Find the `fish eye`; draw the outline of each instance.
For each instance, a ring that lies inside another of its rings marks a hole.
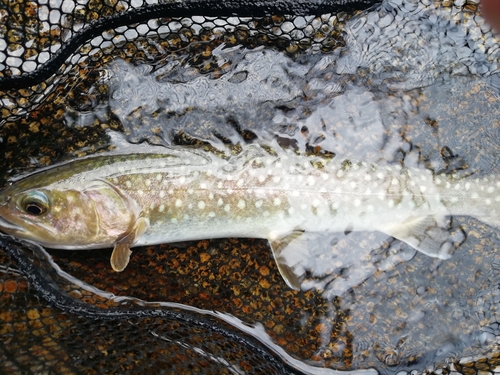
[[[49,202],[47,197],[44,193],[37,191],[31,192],[22,200],[21,208],[27,213],[34,216],[39,216],[43,214],[48,211],[49,206]]]

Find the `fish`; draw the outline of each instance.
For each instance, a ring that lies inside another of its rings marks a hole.
[[[297,265],[283,254],[299,250],[312,235],[324,233],[359,231],[379,231],[402,241],[428,256],[445,260],[451,257],[453,245],[457,241],[450,231],[450,217],[457,215],[473,217],[495,228],[500,228],[500,175],[481,176],[435,173],[429,169],[391,164],[380,165],[337,158],[311,158],[289,151],[274,152],[260,147],[250,147],[239,154],[225,158],[195,149],[172,147],[156,153],[138,152],[93,156],[46,168],[13,180],[0,194],[0,230],[9,235],[55,249],[86,249],[113,248],[110,263],[114,271],[123,271],[130,261],[131,247],[214,238],[263,238],[268,240],[279,270],[287,284],[294,289],[300,289],[300,278],[294,271]]]

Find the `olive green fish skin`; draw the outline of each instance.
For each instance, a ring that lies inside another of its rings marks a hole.
[[[498,175],[481,178],[434,175],[429,170],[375,165],[335,160],[315,160],[284,151],[274,156],[259,150],[250,150],[226,161],[201,152],[174,149],[165,154],[136,154],[92,157],[48,169],[16,181],[0,194],[0,227],[4,232],[54,248],[73,249],[101,248],[122,244],[123,249],[132,246],[221,237],[247,237],[266,238],[277,245],[293,232],[342,232],[346,230],[379,230],[404,241],[427,255],[447,259],[449,248],[443,245],[449,235],[445,218],[449,215],[465,215],[472,216],[494,227],[500,227],[500,179]],[[125,267],[128,261],[128,255],[119,262]]]

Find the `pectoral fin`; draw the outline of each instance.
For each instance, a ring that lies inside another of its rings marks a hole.
[[[284,280],[289,287],[296,290],[300,290],[300,280],[301,272],[296,273],[298,263],[300,263],[300,255],[304,250],[306,246],[306,239],[303,235],[304,231],[295,230],[294,231],[283,236],[270,236],[269,242],[270,242],[271,249],[279,271]]]
[[[123,271],[129,263],[131,252],[130,248],[139,237],[146,231],[149,226],[149,220],[145,218],[141,217],[135,223],[132,229],[123,237],[118,240],[115,244],[110,260],[111,266],[115,272],[119,272]]]
[[[129,263],[130,256],[132,253],[130,249],[130,244],[126,243],[117,243],[114,248],[110,260],[111,266],[114,271],[119,272],[123,271]]]
[[[427,216],[427,217],[410,220],[383,230],[386,233],[406,243],[421,252],[429,256],[442,259],[449,259],[454,249],[454,243],[462,243],[465,239],[465,234],[461,231],[453,232],[449,225],[449,221],[444,217],[439,217]]]

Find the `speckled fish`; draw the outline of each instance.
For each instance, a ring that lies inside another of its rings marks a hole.
[[[449,257],[453,241],[447,228],[449,215],[465,215],[472,216],[494,227],[500,227],[500,179],[498,175],[482,178],[435,175],[429,170],[405,168],[400,166],[381,166],[345,161],[312,159],[283,151],[275,155],[251,148],[238,156],[225,160],[193,150],[173,149],[161,154],[138,153],[134,154],[98,156],[75,161],[46,169],[19,179],[0,193],[0,230],[20,238],[30,240],[51,248],[68,249],[90,249],[112,247],[111,266],[116,271],[121,271],[127,266],[131,252],[129,247],[190,240],[227,237],[268,238],[280,271],[288,284],[297,289],[299,282],[292,269],[294,265],[281,256],[284,249],[304,243],[304,234],[363,230],[380,231],[403,241],[429,256],[445,259]]]

